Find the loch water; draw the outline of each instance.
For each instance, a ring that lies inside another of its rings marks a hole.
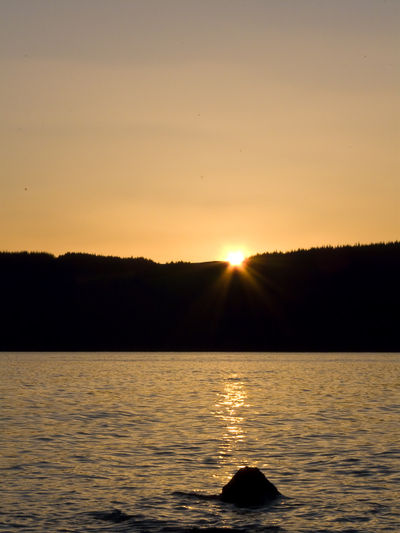
[[[213,530],[292,533],[375,533],[400,531],[399,471],[400,457],[400,354],[333,353],[0,353],[0,451],[1,459],[0,532],[173,532]],[[201,496],[216,495],[234,472],[243,465],[258,466],[284,496],[265,507],[243,508]],[[108,520],[116,508],[126,520],[119,522]]]

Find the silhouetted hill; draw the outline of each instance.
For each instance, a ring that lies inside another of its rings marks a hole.
[[[229,268],[225,262],[159,264],[144,258],[121,258],[72,253],[57,257],[43,253],[0,253],[1,319],[0,350],[243,350],[400,351],[399,307],[400,242],[385,244],[318,248],[285,253],[265,253],[250,258],[243,270]]]

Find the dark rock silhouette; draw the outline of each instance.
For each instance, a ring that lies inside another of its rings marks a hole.
[[[275,499],[280,496],[280,492],[276,488],[257,467],[245,467],[238,470],[229,482],[224,486],[220,495],[220,499],[225,502],[229,502],[241,506],[246,506],[261,505]]]

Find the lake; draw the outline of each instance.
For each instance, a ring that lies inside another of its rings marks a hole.
[[[0,353],[1,495],[0,531],[36,532],[155,532],[206,531],[216,527],[228,530],[299,533],[322,532],[359,533],[398,532],[400,527],[399,474],[400,444],[400,354],[283,353]],[[258,466],[284,496],[265,507],[243,508],[200,496],[217,494],[236,470],[243,465]],[[117,524],[106,520],[116,508],[128,519]]]

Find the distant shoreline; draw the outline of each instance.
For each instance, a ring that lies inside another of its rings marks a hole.
[[[145,258],[127,259],[72,253],[57,257],[43,253],[0,252],[0,278],[2,297],[0,335],[0,351],[58,351],[227,352],[396,352],[400,351],[400,280],[400,242],[392,243],[318,248],[283,253],[277,252],[257,255],[248,259],[242,268],[231,268],[226,262],[188,263],[183,262],[159,264]]]

